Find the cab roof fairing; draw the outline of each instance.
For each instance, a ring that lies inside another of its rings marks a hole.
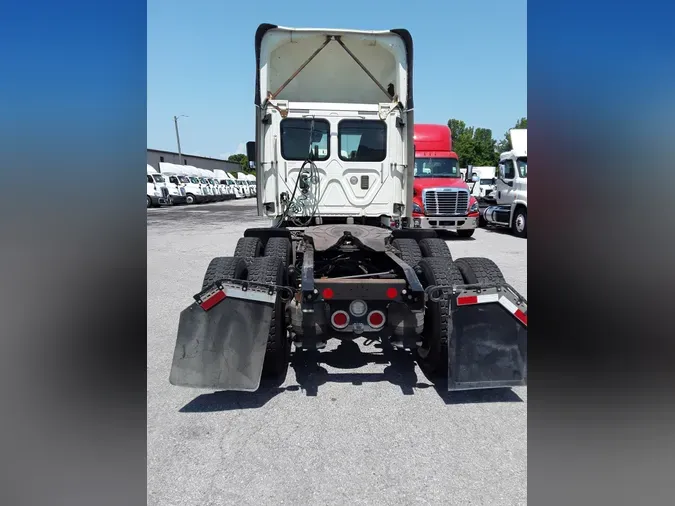
[[[384,30],[380,31],[312,28],[291,28],[270,24],[260,24],[256,32],[255,39],[256,69],[255,100],[256,106],[260,106],[267,94],[275,92],[306,60],[319,47],[322,36],[336,35],[342,37],[345,44],[363,63],[366,68],[378,78],[395,76],[395,78],[381,84],[386,88],[392,80],[395,87],[395,93],[406,109],[413,109],[413,47],[412,38],[408,30],[402,29]],[[355,66],[355,73],[348,72],[350,76],[359,76],[354,84],[357,89],[368,90],[369,103],[378,103],[388,101],[382,92],[358,66],[356,62],[336,42],[331,42],[322,52],[332,52],[332,63],[346,65],[346,60]],[[283,66],[283,72],[273,70],[274,63],[268,61],[275,51],[281,49],[283,54],[284,45],[291,43],[302,43],[304,40],[309,50],[289,52],[283,57],[288,58],[292,55],[293,61]],[[297,80],[304,72],[306,77],[312,64],[322,56],[320,52],[287,86],[277,98],[294,100],[293,90],[298,88]],[[376,46],[375,50],[368,48],[371,53],[371,62],[363,49],[363,45],[359,48],[354,47],[354,41],[368,41],[367,46]],[[340,86],[335,86],[332,91],[337,95],[334,99],[315,99],[309,101],[332,102],[342,102],[339,92]],[[306,98],[309,86],[296,93]],[[311,90],[319,90],[327,88],[312,84]],[[354,102],[363,102],[362,97],[354,97]],[[360,85],[367,80],[372,88]],[[320,77],[324,75],[323,71],[316,73],[314,77]],[[400,88],[404,88],[405,97],[401,96]],[[378,98],[373,100],[375,92]]]

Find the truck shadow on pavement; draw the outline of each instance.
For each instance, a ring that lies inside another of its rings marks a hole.
[[[343,341],[337,348],[330,351],[295,351],[291,356],[290,367],[294,369],[297,385],[279,386],[284,380],[261,382],[260,388],[255,392],[218,392],[200,395],[179,410],[184,413],[225,411],[258,408],[263,406],[277,395],[287,391],[303,391],[307,397],[317,397],[321,386],[327,383],[348,383],[358,387],[368,383],[388,382],[399,387],[403,395],[415,395],[415,389],[433,388],[446,405],[499,402],[524,402],[512,389],[496,389],[455,392],[447,392],[447,380],[436,380],[432,382],[423,376],[419,379],[416,370],[416,362],[411,352],[394,349],[388,345],[375,344],[381,353],[363,352],[354,341]],[[388,364],[382,373],[343,372],[343,370],[357,369],[370,364]],[[322,364],[341,371],[331,374]]]
[[[499,235],[510,236],[514,238],[518,238],[512,233],[511,228],[507,227],[489,226],[485,226],[487,227],[482,227],[481,230],[483,230],[487,232],[497,234]]]
[[[438,237],[444,240],[457,241],[474,241],[477,239],[474,237],[460,237],[457,233],[440,229],[437,229],[436,232]]]

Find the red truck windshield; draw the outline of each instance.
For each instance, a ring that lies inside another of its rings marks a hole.
[[[458,160],[453,158],[415,158],[414,177],[461,177],[458,165]]]

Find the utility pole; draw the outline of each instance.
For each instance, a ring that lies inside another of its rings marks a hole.
[[[174,119],[176,135],[178,151],[179,160],[179,164],[183,164],[182,154],[181,150],[179,133],[178,124],[178,118],[183,117],[189,117],[185,115],[181,115],[179,116],[174,116]]]

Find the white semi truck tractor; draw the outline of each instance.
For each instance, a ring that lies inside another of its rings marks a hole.
[[[527,302],[506,281],[499,268],[489,258],[453,258],[446,242],[433,229],[411,228],[414,166],[413,41],[406,29],[372,31],[333,29],[296,29],[262,23],[255,34],[255,140],[247,144],[248,159],[255,163],[258,214],[271,220],[268,227],[246,229],[231,255],[211,259],[193,302],[181,312],[169,382],[174,385],[217,390],[257,391],[266,377],[275,385],[284,380],[292,353],[314,358],[330,339],[347,340],[366,338],[414,355],[427,376],[444,382],[449,390],[505,388],[527,384]],[[404,227],[392,230],[382,224],[401,219]]]
[[[526,238],[527,236],[527,129],[511,129],[510,133],[512,150],[501,154],[498,168],[498,172],[494,182],[494,189],[491,194],[494,204],[481,210],[482,216],[487,225],[510,228],[515,236]]]

